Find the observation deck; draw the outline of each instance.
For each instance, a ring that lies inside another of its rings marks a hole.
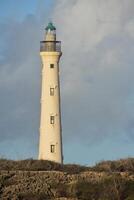
[[[40,52],[61,52],[61,41],[41,41],[40,44]]]

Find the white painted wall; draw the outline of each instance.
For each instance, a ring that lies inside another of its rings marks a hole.
[[[61,56],[61,52],[40,52],[40,54],[42,61],[42,83],[41,104],[41,112],[40,127],[40,131],[39,152],[39,159],[54,161],[59,163],[63,163],[62,146],[62,137],[61,122],[60,101],[60,93],[59,72],[59,61]],[[50,87],[54,88],[54,96],[50,96]],[[53,124],[50,123],[50,116],[54,116],[55,119]],[[51,149],[51,145],[55,145],[55,150],[52,154]],[[56,37],[52,38],[52,35],[50,35],[51,39],[51,41],[56,39]],[[47,35],[45,40],[49,41],[49,36]],[[50,64],[54,64],[54,68],[50,68]]]

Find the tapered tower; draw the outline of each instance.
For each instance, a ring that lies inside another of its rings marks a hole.
[[[42,81],[41,102],[41,108],[40,129],[39,154],[39,159],[54,161],[59,163],[63,163],[62,144],[62,139],[61,120],[60,99],[60,91],[59,70],[59,61],[62,54],[61,49],[61,43],[60,41],[56,41],[56,29],[53,24],[53,23],[50,22],[46,28],[45,39],[45,41],[41,41],[40,51],[40,55],[42,60]]]

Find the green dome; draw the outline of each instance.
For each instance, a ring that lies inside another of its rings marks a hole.
[[[56,29],[52,22],[49,22],[49,23],[45,30],[48,31],[48,30],[55,31]]]

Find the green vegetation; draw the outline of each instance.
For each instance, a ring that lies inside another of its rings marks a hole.
[[[21,161],[12,161],[4,159],[0,159],[0,199],[5,200],[56,200],[122,200],[134,200],[134,161],[133,157],[128,159],[121,160],[115,161],[104,161],[97,164],[93,167],[86,167],[78,165],[62,165],[55,163],[47,161],[39,161],[30,159]]]
[[[54,162],[41,160],[35,160],[31,159],[16,161],[9,160],[3,159],[1,159],[0,162],[0,170],[19,171],[17,170],[28,171],[59,171],[66,172],[70,174],[74,174],[86,171],[92,168],[89,167],[81,166],[80,165],[72,164],[62,165]]]
[[[129,158],[127,159],[121,159],[117,161],[103,161],[97,164],[96,165],[94,168],[95,171],[106,171],[104,172],[108,171],[111,172],[109,171],[114,172],[124,172],[128,171],[130,172],[134,172],[134,158]]]
[[[54,162],[41,160],[37,160],[29,159],[25,160],[15,161],[4,159],[0,159],[0,170],[7,170],[14,171],[18,170],[27,171],[59,171],[66,172],[70,174],[77,174],[81,172],[87,171],[106,172],[126,172],[126,171],[130,172],[134,172],[134,158],[130,158],[126,159],[122,159],[117,161],[103,161],[97,164],[93,167],[87,167],[79,165],[74,164],[70,164],[62,165]]]

